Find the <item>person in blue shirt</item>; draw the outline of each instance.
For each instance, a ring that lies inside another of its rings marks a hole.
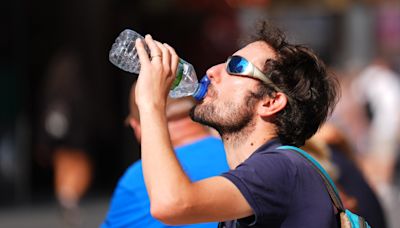
[[[159,220],[172,225],[219,221],[221,227],[316,228],[328,228],[339,227],[336,212],[322,178],[309,162],[292,150],[280,149],[281,145],[301,146],[318,130],[334,107],[337,99],[337,81],[328,73],[324,64],[309,48],[287,42],[283,33],[267,23],[262,23],[260,27],[254,29],[249,41],[241,48],[228,57],[226,61],[209,68],[207,72],[210,82],[206,96],[190,113],[193,120],[212,127],[218,131],[223,141],[230,170],[221,175],[194,182],[184,172],[174,153],[167,126],[166,107],[167,96],[176,73],[179,57],[172,47],[154,40],[149,34],[143,39],[136,39],[136,46],[141,64],[141,70],[137,81],[135,98],[141,118],[140,123],[142,128],[141,143],[142,167],[147,190],[149,194],[151,214]],[[150,49],[150,58],[146,51],[144,41]]]
[[[173,146],[174,146],[176,155],[185,173],[189,176],[192,181],[197,181],[209,177],[218,175],[228,170],[223,144],[219,138],[211,136],[209,130],[205,128],[201,125],[192,121],[189,116],[189,110],[195,104],[191,98],[182,98],[180,99],[170,99],[167,106],[168,125]],[[110,207],[105,219],[101,227],[106,228],[114,227],[153,228],[171,227],[164,224],[153,218],[150,213],[150,204],[143,177],[142,168],[142,161],[139,160],[129,167],[119,181],[112,197]],[[140,128],[138,111],[133,99],[131,99],[130,106],[130,114],[127,119],[131,125],[138,140],[140,141],[141,128]],[[179,226],[179,227],[196,228],[206,228],[217,227],[217,223],[203,223],[192,225]],[[134,85],[131,90],[131,93],[134,98]]]

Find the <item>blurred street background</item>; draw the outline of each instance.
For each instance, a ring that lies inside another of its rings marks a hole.
[[[181,58],[193,64],[200,79],[212,65],[226,61],[227,57],[240,47],[237,41],[251,31],[253,23],[260,19],[268,19],[286,31],[291,41],[312,47],[324,60],[342,84],[342,97],[333,116],[329,121],[342,131],[354,153],[355,161],[378,196],[384,210],[388,227],[400,227],[399,156],[400,146],[400,0],[148,0],[45,0],[39,1],[15,0],[3,2],[0,12],[0,51],[0,227],[98,227],[104,218],[113,189],[125,169],[140,157],[139,148],[131,130],[124,123],[128,110],[128,96],[130,87],[136,76],[120,71],[108,61],[108,53],[114,40],[123,29],[130,28],[144,35],[151,34],[155,39],[172,45]]]

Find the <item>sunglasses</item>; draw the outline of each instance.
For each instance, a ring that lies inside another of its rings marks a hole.
[[[269,78],[269,77],[262,72],[256,67],[246,59],[240,56],[235,55],[228,57],[228,58],[226,62],[226,70],[229,74],[254,78],[263,82],[266,84],[271,85],[277,92],[281,92],[282,91],[278,88],[276,86]]]

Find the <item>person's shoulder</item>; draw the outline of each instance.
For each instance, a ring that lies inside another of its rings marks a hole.
[[[238,170],[242,170],[249,169],[254,171],[257,173],[266,173],[273,174],[276,176],[284,176],[291,175],[295,176],[297,172],[297,167],[295,164],[293,159],[285,152],[279,149],[275,148],[270,148],[265,150],[264,150],[253,153],[250,157],[237,167]]]
[[[296,185],[297,168],[293,164],[289,157],[281,153],[282,152],[274,147],[277,145],[266,144],[255,151],[249,158],[232,170],[223,174],[223,176],[233,182],[252,207],[261,223],[266,217],[283,217],[286,212],[287,214],[287,209],[290,204],[291,195]]]
[[[229,170],[228,164],[227,164],[225,151],[222,143],[219,138],[211,137],[206,137],[195,142],[189,145],[184,146],[176,149],[176,154],[179,161],[185,171],[190,177],[195,179],[218,175],[221,173]]]
[[[144,182],[142,170],[142,162],[141,160],[137,160],[137,161],[127,168],[123,175],[120,179],[118,183],[118,186],[123,187],[128,189],[132,189],[140,185],[141,186]]]
[[[213,136],[208,136],[206,137],[201,139],[193,143],[193,145],[195,145],[197,144],[201,146],[201,145],[208,146],[212,145],[213,146],[223,147],[223,143],[221,139]]]
[[[128,167],[125,173],[131,172],[135,173],[140,172],[141,174],[142,170],[142,163],[141,159],[140,159],[136,161]]]
[[[250,167],[252,169],[256,169],[265,170],[267,169],[274,173],[280,173],[284,175],[288,174],[295,175],[301,170],[310,168],[306,161],[294,151],[290,149],[280,149],[278,145],[277,147],[272,147],[265,149],[259,150],[251,155],[248,159],[238,166]]]
[[[221,140],[221,139],[211,136],[203,138],[202,138],[192,142],[186,144],[175,148],[178,157],[185,156],[186,152],[189,151],[192,156],[196,156],[196,152],[197,153],[203,154],[200,156],[203,156],[207,154],[225,154],[224,146]]]
[[[301,166],[305,164],[306,164],[304,158],[297,153],[299,152],[297,152],[292,149],[287,148],[275,147],[276,148],[272,148],[267,151],[263,152],[266,154],[270,154],[275,156],[277,160],[278,159],[285,160],[290,163],[296,167],[300,165]]]
[[[292,155],[292,151],[291,151],[287,149],[279,149],[279,147],[269,147],[271,148],[261,149],[258,150],[250,156],[245,162],[255,162],[276,161],[280,161],[286,163],[291,163],[295,160],[296,160]]]

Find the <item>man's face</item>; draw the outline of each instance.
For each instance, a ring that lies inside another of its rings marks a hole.
[[[206,96],[202,102],[193,108],[191,115],[193,120],[209,126],[215,128],[221,135],[239,132],[253,123],[256,115],[255,111],[255,107],[257,103],[257,99],[252,94],[256,92],[259,81],[255,79],[247,77],[231,75],[226,72],[226,62],[212,67],[206,72],[211,82]],[[266,60],[270,58],[275,58],[274,52],[265,42],[257,41],[250,44],[234,53],[245,58],[250,62],[254,64],[257,68],[262,69]]]

